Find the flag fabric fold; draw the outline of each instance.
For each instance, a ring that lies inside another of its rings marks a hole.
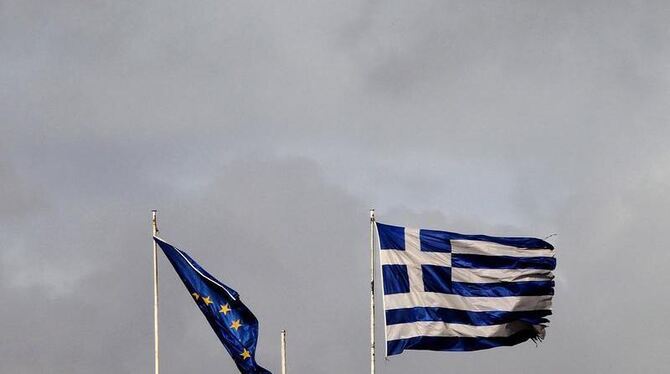
[[[406,350],[471,351],[518,344],[529,339],[540,340],[544,338],[554,292],[553,270],[556,266],[553,246],[540,238],[496,237],[481,235],[466,235],[443,231],[415,229],[376,223],[380,247],[380,257],[384,295],[385,329],[388,356],[399,354]]]
[[[158,238],[153,238],[160,247],[172,265],[196,304],[204,315],[217,336],[236,364],[242,374],[272,374],[267,370],[261,367],[256,361],[256,349],[259,328],[258,321],[251,311],[242,303],[237,292],[219,281],[199,265],[186,253]]]

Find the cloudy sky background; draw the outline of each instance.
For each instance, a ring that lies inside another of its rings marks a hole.
[[[555,311],[545,342],[475,353],[410,352],[379,363],[378,373],[435,372],[483,373],[656,372],[670,366],[667,287],[670,252],[664,236],[670,226],[670,27],[670,6],[664,1],[463,2],[429,1],[250,2],[161,0],[129,1],[0,1],[0,371],[4,373],[148,373],[153,369],[150,210],[159,209],[161,235],[199,260],[208,270],[238,290],[262,323],[258,362],[276,372],[279,368],[279,330],[289,330],[289,368],[295,373],[363,373],[368,368],[368,208],[375,207],[382,222],[471,233],[546,236],[559,248]],[[234,366],[165,259],[161,259],[161,373],[234,373]]]

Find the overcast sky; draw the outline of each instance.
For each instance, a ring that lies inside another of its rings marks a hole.
[[[558,261],[554,313],[544,342],[473,353],[408,352],[378,363],[378,373],[657,373],[670,366],[670,329],[667,322],[670,251],[664,238],[670,226],[670,7],[666,1],[467,1],[345,1],[21,0],[0,3],[0,373],[149,373],[153,370],[150,210],[158,208],[161,237],[187,251],[216,277],[237,290],[261,322],[258,362],[279,373],[279,330],[287,328],[291,373],[365,373],[368,369],[368,208],[376,207],[379,222],[494,235],[554,236]],[[161,373],[235,373],[235,367],[166,260],[161,257]]]

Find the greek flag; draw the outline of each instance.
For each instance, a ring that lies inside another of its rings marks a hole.
[[[405,350],[472,351],[514,345],[530,339],[539,340],[544,338],[554,292],[553,274],[556,264],[553,246],[540,238],[494,237],[482,235],[465,235],[450,232],[400,227],[377,223],[384,295],[385,329],[388,356],[399,354]]]

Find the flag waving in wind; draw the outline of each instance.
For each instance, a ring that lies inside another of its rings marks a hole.
[[[255,355],[259,329],[257,319],[252,313],[240,300],[239,295],[236,291],[220,282],[201,267],[187,254],[158,238],[154,237],[155,242],[159,245],[179,276],[218,337],[235,362],[241,373],[246,374],[272,374],[257,364]]]
[[[541,239],[529,238],[494,237],[482,235],[464,235],[450,232],[400,227],[377,223],[382,270],[387,351],[388,355],[400,354],[406,349],[448,351],[472,351],[517,344],[530,339],[543,339],[548,321],[554,290],[553,274],[556,264],[553,246]]]

